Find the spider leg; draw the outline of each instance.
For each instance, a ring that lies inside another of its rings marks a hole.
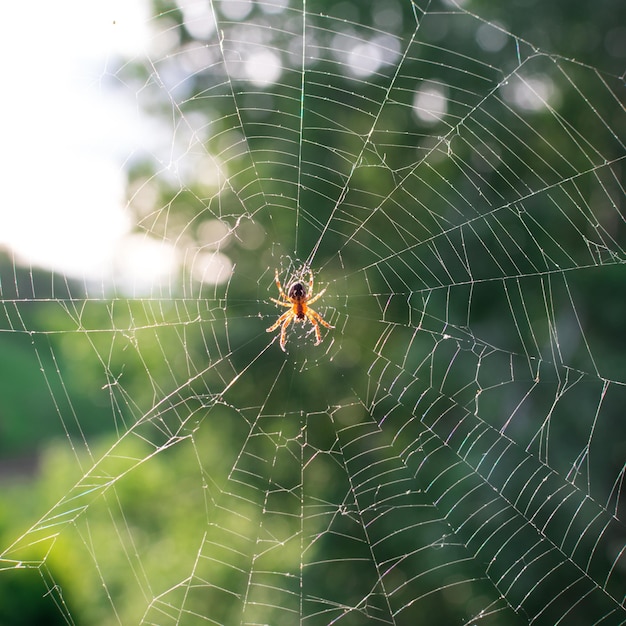
[[[306,315],[308,320],[309,320],[313,327],[315,332],[316,340],[315,344],[313,345],[318,345],[321,343],[322,339],[318,323],[313,316],[308,313]]]
[[[325,328],[335,328],[330,325],[316,312],[310,309],[309,308],[305,315],[312,325],[314,329],[316,337],[316,341],[314,345],[319,345],[322,340],[318,322],[322,324]]]
[[[323,289],[313,297],[309,299],[307,299],[307,305],[311,305],[310,304],[315,302],[316,301],[326,292],[326,288]]]
[[[274,298],[270,298],[271,301],[279,305],[286,307],[291,307],[294,305],[290,302],[285,302],[278,300]]]
[[[285,293],[281,285],[279,278],[278,270],[276,268],[275,271],[275,280],[279,293],[284,300],[289,300],[288,296]]]
[[[266,329],[266,332],[272,332],[278,328],[292,313],[291,311],[286,311],[281,315],[273,325]]]
[[[315,311],[311,309],[310,308],[307,312],[307,317],[312,317],[316,319],[316,321],[320,323],[325,327],[329,329],[334,329],[335,327],[331,325],[323,319],[321,315]]]
[[[286,352],[285,346],[286,342],[286,333],[287,329],[293,318],[293,314],[289,316],[287,316],[281,327],[280,340],[280,346],[283,351]],[[292,312],[287,312],[288,314]]]

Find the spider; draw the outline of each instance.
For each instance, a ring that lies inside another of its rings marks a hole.
[[[303,282],[297,281],[290,286],[287,295],[283,289],[279,279],[278,270],[275,271],[275,281],[282,300],[270,298],[274,303],[284,307],[289,307],[288,311],[284,312],[273,325],[266,329],[266,332],[272,332],[281,326],[280,339],[280,348],[286,352],[285,346],[286,342],[286,332],[290,323],[304,322],[307,318],[314,328],[316,339],[315,345],[319,345],[322,340],[318,324],[330,329],[335,328],[329,324],[315,311],[308,306],[324,295],[325,288],[313,297],[313,272],[309,269],[308,291]]]

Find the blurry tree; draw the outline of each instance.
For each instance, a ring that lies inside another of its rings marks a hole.
[[[359,81],[346,61],[330,53],[336,36],[370,37],[380,20],[383,2],[307,1],[306,28],[315,34],[316,57],[302,78],[301,6],[290,6],[280,18],[265,14],[257,2],[243,22],[223,20],[221,1],[210,4],[219,22],[207,39],[196,35],[179,3],[154,1],[156,37],[168,37],[169,52],[148,62],[122,65],[117,76],[135,89],[146,113],[181,132],[165,142],[187,167],[177,178],[155,154],[131,165],[128,201],[136,216],[137,232],[176,244],[186,259],[201,251],[229,257],[237,271],[227,284],[199,283],[187,265],[168,298],[87,302],[81,309],[81,329],[93,330],[88,343],[59,303],[37,304],[26,327],[62,331],[43,338],[40,353],[59,356],[42,369],[61,373],[52,395],[81,398],[84,404],[62,407],[63,414],[80,413],[80,427],[68,434],[94,444],[93,455],[76,460],[65,445],[48,447],[32,492],[36,502],[0,515],[3,539],[25,524],[44,501],[50,507],[116,441],[115,459],[143,459],[91,505],[63,536],[63,558],[50,558],[47,566],[64,585],[64,599],[84,624],[106,624],[109,592],[123,609],[122,623],[138,623],[145,609],[132,601],[147,590],[170,590],[169,602],[182,602],[177,584],[195,567],[180,555],[193,555],[222,528],[262,522],[252,504],[242,517],[216,503],[253,420],[246,412],[294,416],[293,433],[270,429],[247,449],[262,459],[277,447],[297,459],[301,411],[322,416],[306,435],[334,445],[336,423],[358,424],[362,413],[346,411],[348,397],[366,398],[377,371],[366,371],[378,351],[391,363],[404,362],[408,345],[401,334],[388,338],[383,351],[377,346],[383,314],[402,325],[409,311],[418,319],[420,304],[412,295],[431,285],[416,280],[416,271],[399,252],[444,229],[450,216],[442,208],[439,220],[424,207],[441,207],[471,191],[472,137],[485,129],[470,118],[453,133],[454,159],[441,159],[398,186],[398,180],[460,120],[479,104],[495,145],[524,139],[503,155],[500,167],[483,174],[486,188],[502,205],[541,180],[562,180],[589,167],[578,152],[561,161],[554,156],[569,151],[554,117],[561,116],[585,134],[585,93],[592,89],[592,73],[583,64],[568,65],[568,81],[561,80],[561,67],[537,49],[615,71],[607,48],[616,47],[612,25],[626,21],[624,2],[468,2],[458,13],[449,2],[389,2],[396,17],[388,31],[408,54]],[[278,373],[283,356],[278,349],[256,361],[269,339],[264,330],[280,311],[258,305],[275,295],[273,268],[297,270],[325,232],[314,263],[324,269],[319,285],[332,284],[324,302],[338,304],[346,297],[362,304],[347,325],[333,319],[344,346],[354,345],[352,361],[344,353],[324,367],[306,367],[317,349],[308,341],[290,343],[290,365]],[[532,71],[557,81],[562,92],[554,110],[534,111],[532,134],[523,115],[499,125],[503,101],[487,96],[518,63],[524,54]],[[626,310],[618,276],[607,273],[599,281],[580,276],[569,279],[584,301],[603,300],[603,307],[589,308],[585,331],[589,337],[607,335],[623,345]],[[503,293],[493,275],[495,265],[484,255],[474,265],[476,284],[470,322],[513,352],[519,348],[519,336],[499,336]],[[368,592],[360,561],[345,561],[332,572],[312,569],[306,582],[326,598],[342,584],[340,599],[348,605]],[[238,49],[262,37],[266,46],[281,53],[282,71],[278,80],[260,86],[242,72]],[[449,87],[446,123],[436,127],[410,113],[416,88],[430,82]],[[306,487],[327,502],[337,502],[345,491],[331,454],[315,461]],[[237,606],[203,593],[190,598],[188,608],[223,623],[238,623]],[[462,390],[473,356],[448,357],[432,363],[432,376]],[[173,398],[171,408],[155,419],[145,440],[162,444],[160,451],[122,436],[163,397]],[[431,597],[430,624],[449,624],[465,616],[466,604],[450,602],[442,586]],[[509,250],[510,269],[545,262],[537,243],[520,237]],[[389,538],[376,557],[380,564],[411,543],[390,517],[379,532]],[[494,23],[515,34],[494,55],[477,34],[476,14],[497,35]],[[459,557],[460,578],[475,581],[470,595],[500,601],[484,577]],[[345,517],[345,535],[327,533],[316,547],[320,554],[340,554],[357,526]],[[484,228],[465,235],[468,250],[496,247],[498,233]],[[613,134],[596,135],[593,148],[610,160],[621,157]],[[211,575],[227,590],[243,583],[216,557]],[[18,380],[34,380],[32,363],[21,365],[22,348],[7,343]],[[468,317],[465,296],[441,304],[453,324]],[[295,466],[286,460],[275,465],[274,482],[292,486]],[[529,198],[525,210],[537,209],[537,222],[553,233],[552,214],[534,206],[543,199]],[[266,560],[265,569],[299,569],[301,554],[294,545],[289,563]],[[426,475],[437,477],[452,457],[445,452],[433,456]],[[408,385],[402,401],[410,408],[425,391],[424,387]],[[11,585],[0,587],[0,605],[21,601]],[[439,249],[444,268],[458,264],[453,245]],[[389,255],[387,274],[358,271]],[[416,443],[413,434],[401,433],[393,444],[402,450]],[[152,579],[141,589],[142,574],[128,566],[129,560],[150,570]],[[286,537],[298,533],[301,513],[295,506]],[[376,417],[393,414],[393,398],[376,406]],[[105,542],[112,524],[121,534],[115,551]],[[541,315],[542,304],[526,297],[529,318]],[[226,173],[206,181],[212,158]],[[538,393],[537,405],[555,399],[552,387]],[[431,339],[426,332],[414,342],[428,353]],[[124,398],[117,395],[114,378],[123,374]],[[206,491],[205,503],[192,500],[198,485]],[[109,574],[105,593],[97,573],[102,569]],[[407,504],[421,503],[420,494],[406,494]],[[351,181],[341,203],[336,193]],[[409,258],[416,265],[428,247]],[[366,455],[372,465],[389,460]],[[242,545],[242,570],[250,566]],[[402,519],[402,529],[420,526]],[[180,432],[174,426],[190,415]],[[367,136],[376,115],[375,135]],[[91,558],[98,567],[80,566]],[[424,594],[433,582],[424,578]],[[332,228],[323,232],[332,214]]]

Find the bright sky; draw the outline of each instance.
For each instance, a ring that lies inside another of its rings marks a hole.
[[[154,242],[130,235],[131,221],[125,206],[125,184],[124,161],[142,146],[147,134],[147,126],[127,92],[113,90],[106,62],[121,57],[130,58],[143,54],[147,46],[149,17],[147,0],[108,0],[104,2],[87,2],[83,0],[21,0],[3,4],[3,32],[0,41],[0,70],[4,86],[2,107],[3,179],[0,213],[0,246],[9,250],[17,261],[59,271],[97,281],[115,279],[140,288],[166,271],[155,253]]]

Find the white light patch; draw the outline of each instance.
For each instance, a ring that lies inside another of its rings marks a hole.
[[[448,104],[447,90],[439,84],[425,81],[415,93],[413,101],[413,112],[419,121],[429,124],[434,124],[439,122],[443,119],[447,112]]]
[[[223,15],[228,19],[240,21],[246,18],[252,10],[253,7],[252,0],[222,0],[218,5]]]
[[[374,15],[374,23],[380,29],[396,32],[400,32],[402,25],[402,10],[400,4],[395,0],[386,0],[383,4],[383,2],[376,3],[372,8]]]
[[[212,249],[223,249],[228,246],[230,238],[230,229],[226,223],[217,219],[210,219],[202,222],[198,228],[197,238],[202,245]]]
[[[375,45],[384,64],[395,64],[400,55],[400,48],[401,50],[400,40],[396,37],[388,35],[378,35],[372,39],[373,44]]]
[[[22,172],[24,180],[12,182],[23,192],[22,201],[0,213],[0,231],[4,240],[14,251],[17,257],[27,263],[54,269],[75,277],[99,278],[111,260],[111,252],[116,243],[131,227],[130,218],[123,208],[124,177],[112,161],[94,158],[82,161],[77,154],[58,150],[54,155],[49,152],[37,161],[38,168]],[[24,189],[33,188],[34,181],[39,193],[23,195]],[[66,169],[64,173],[59,172],[54,161],[57,157]]]
[[[208,0],[177,0],[176,3],[183,14],[183,21],[185,28],[193,38],[207,40],[212,35],[216,28],[215,18]]]
[[[259,0],[258,4],[260,8],[264,13],[272,15],[282,13],[289,5],[289,0]]]
[[[560,94],[554,83],[550,77],[544,74],[534,74],[536,75],[523,77],[518,76],[502,86],[503,95],[506,101],[520,109],[533,112],[540,111],[551,106],[557,106],[560,99]]]
[[[135,234],[124,237],[119,241],[111,259],[112,273],[115,277],[116,289],[123,294],[135,297],[150,294],[175,280],[179,265],[178,255],[173,245],[144,235]]]
[[[200,252],[194,257],[192,268],[192,274],[195,279],[203,283],[214,284],[221,284],[226,282],[231,276],[233,269],[231,260],[225,255],[219,252]]]
[[[497,23],[491,24],[484,23],[476,30],[476,38],[477,42],[482,49],[488,52],[498,52],[502,50],[506,44],[509,38],[508,35],[499,28]]]
[[[347,60],[351,73],[359,77],[369,76],[378,70],[382,62],[382,55],[378,47],[368,42],[357,43],[349,52]]]
[[[245,70],[246,76],[250,82],[257,87],[266,87],[275,83],[279,78],[282,72],[282,64],[279,56],[270,50],[264,49],[255,52],[249,56],[245,64]]]

